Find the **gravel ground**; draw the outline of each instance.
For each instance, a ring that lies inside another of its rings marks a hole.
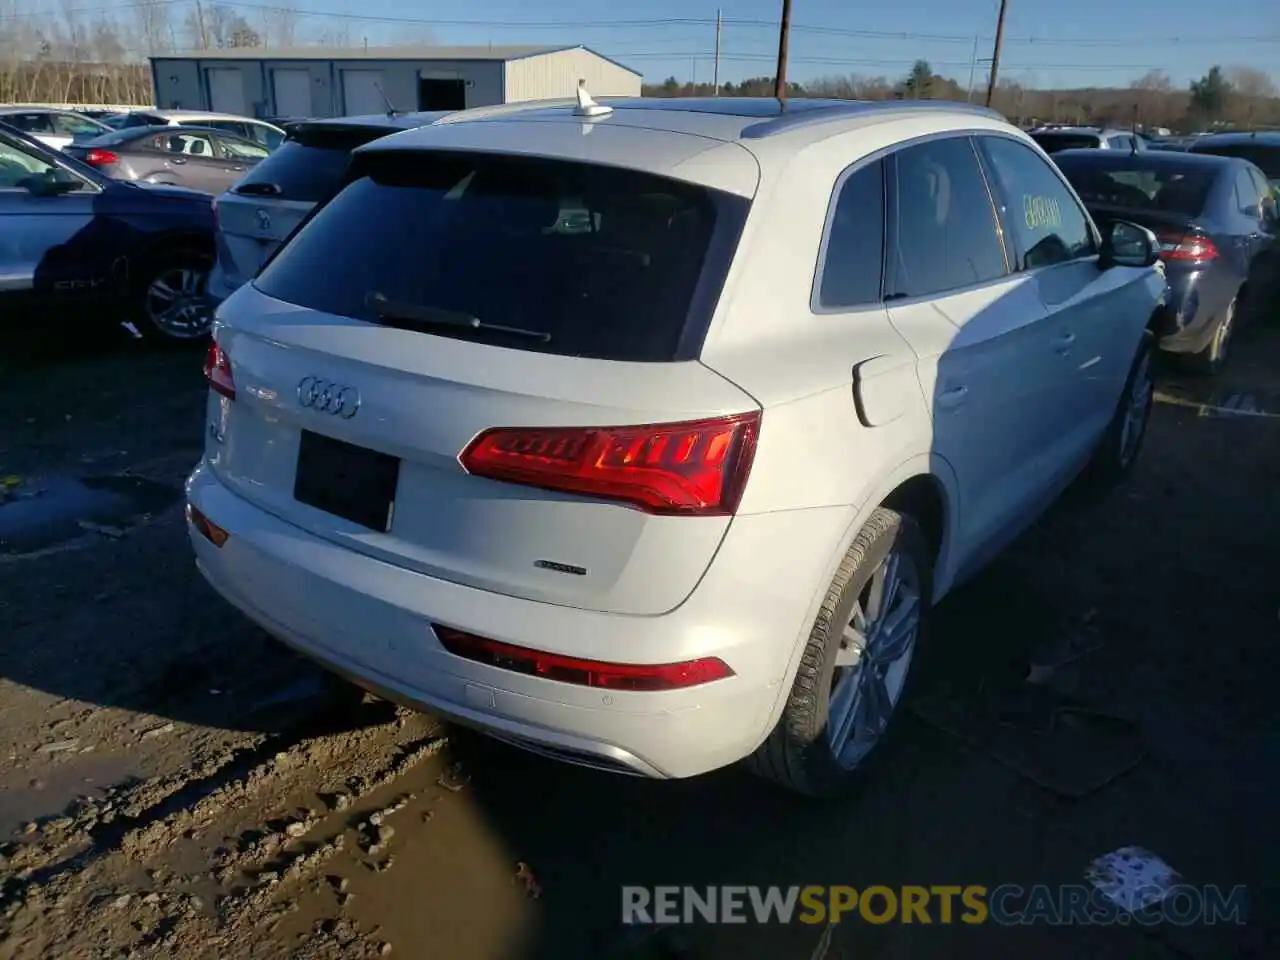
[[[549,957],[953,957],[1263,957],[1280,955],[1280,831],[1272,811],[1280,745],[1272,689],[1280,651],[1280,498],[1280,323],[1242,330],[1228,371],[1215,383],[1167,375],[1137,476],[1104,503],[1064,503],[938,613],[933,670],[895,750],[856,800],[809,806],[732,769],[689,782],[651,783],[555,765],[347,691],[263,636],[212,594],[193,569],[181,514],[180,485],[199,453],[204,392],[197,352],[143,352],[128,345],[88,355],[9,364],[3,389],[0,478],[7,513],[86,497],[53,534],[18,551],[0,545],[0,844],[0,957],[434,958]],[[924,884],[1079,883],[1093,858],[1132,843],[1156,852],[1190,883],[1250,887],[1250,923],[1177,928],[921,925],[623,928],[618,911],[622,884]],[[1123,717],[1110,727],[1040,726],[1043,704],[1069,701]],[[1030,658],[1041,685],[1021,683]]]

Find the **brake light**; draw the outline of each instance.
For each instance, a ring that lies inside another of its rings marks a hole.
[[[1161,233],[1157,235],[1160,245],[1160,255],[1163,260],[1184,261],[1204,261],[1216,259],[1219,254],[1215,244],[1207,237],[1194,234]]]
[[[458,457],[462,467],[470,474],[496,480],[629,503],[649,513],[664,515],[731,515],[737,508],[752,464],[761,421],[760,411],[740,415],[697,421],[625,427],[556,428],[495,428],[480,433]]]
[[[211,389],[233,401],[236,395],[236,390],[230,360],[226,353],[216,341],[211,341],[206,356],[204,367],[204,375]]]
[[[432,626],[442,645],[449,653],[472,661],[523,674],[580,686],[623,691],[657,691],[689,688],[733,676],[733,670],[719,658],[712,657],[667,664],[621,664],[582,659],[537,651],[480,637],[438,625]]]
[[[93,166],[103,166],[118,163],[120,159],[119,155],[109,150],[98,148],[91,148],[86,153],[85,158],[85,162]]]

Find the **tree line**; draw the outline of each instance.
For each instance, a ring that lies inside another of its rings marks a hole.
[[[998,82],[991,106],[1017,122],[1047,122],[1169,129],[1188,133],[1217,125],[1244,127],[1280,127],[1280,99],[1276,86],[1266,73],[1248,66],[1213,66],[1205,75],[1179,90],[1166,71],[1151,70],[1124,87],[1094,87],[1075,89],[1036,89],[1012,79]],[[936,74],[928,62],[920,59],[901,80],[856,74],[823,77],[801,83],[788,83],[788,96],[870,100],[925,99],[984,102],[985,82],[972,91],[951,78]],[[691,84],[669,76],[663,83],[644,85],[644,95],[659,97],[716,95],[713,84]],[[773,96],[775,80],[770,75],[720,85],[720,96]]]

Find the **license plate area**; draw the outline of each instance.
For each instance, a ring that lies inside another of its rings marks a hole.
[[[390,530],[400,466],[398,458],[308,431],[303,429],[300,438],[293,496],[297,501],[375,531],[386,532]]]

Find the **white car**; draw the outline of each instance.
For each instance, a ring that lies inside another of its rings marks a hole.
[[[112,128],[97,120],[74,111],[35,106],[2,106],[0,110],[0,122],[12,127],[55,149],[61,150],[77,140],[91,139],[112,132]]]
[[[932,606],[1027,526],[1082,469],[1103,488],[1133,468],[1152,404],[1149,324],[1165,286],[1150,232],[1122,222],[1101,238],[1075,193],[1033,141],[990,111],[950,103],[619,99],[597,104],[584,94],[578,106],[531,104],[495,117],[456,115],[356,150],[350,184],[309,218],[256,277],[221,304],[206,365],[209,392],[206,454],[187,482],[189,529],[200,570],[217,591],[277,638],[369,689],[571,763],[659,778],[690,777],[751,756],[756,770],[799,792],[824,796],[855,782],[896,712]]]
[[[282,128],[262,120],[223,113],[176,109],[170,110],[156,109],[143,111],[134,111],[113,120],[112,126],[117,129],[150,126],[195,126],[220,130],[258,143],[273,151],[283,142],[286,135]]]

